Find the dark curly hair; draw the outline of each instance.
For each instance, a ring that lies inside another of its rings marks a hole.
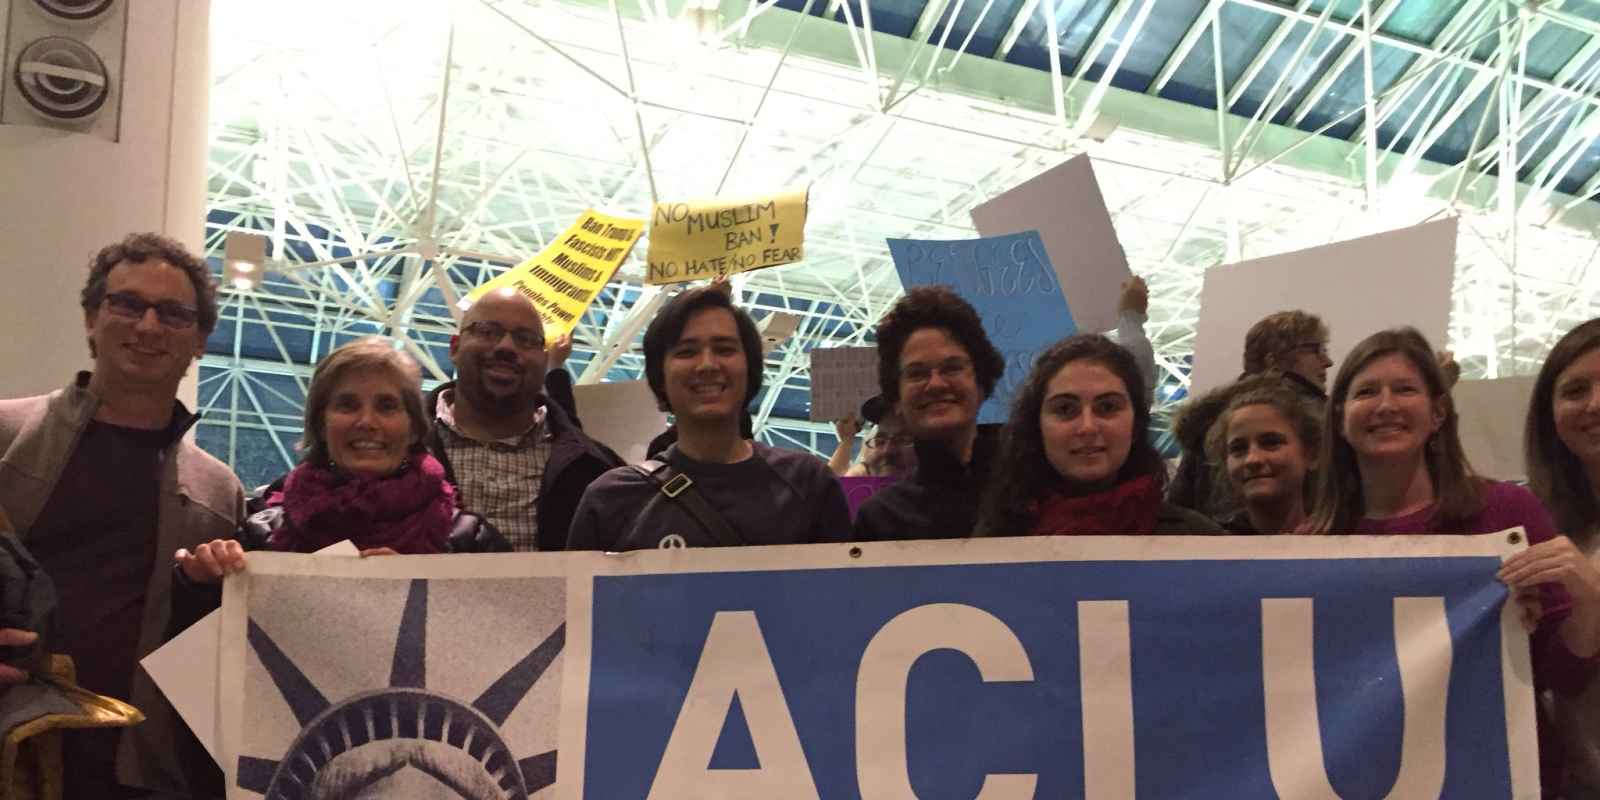
[[[103,247],[89,263],[88,278],[80,294],[80,304],[85,312],[92,313],[99,309],[105,297],[109,272],[120,263],[144,264],[151,261],[164,262],[183,271],[193,286],[196,295],[197,325],[203,334],[208,335],[214,330],[218,317],[218,309],[215,297],[216,284],[205,261],[191,254],[182,244],[171,238],[153,233],[137,233],[126,236],[122,241]]]
[[[880,389],[883,397],[893,403],[900,399],[900,357],[906,343],[916,331],[929,327],[943,329],[966,350],[973,363],[977,384],[985,401],[991,395],[1005,368],[1004,358],[991,342],[975,309],[947,285],[912,287],[879,322],[876,332]]]
[[[1042,353],[1016,394],[995,466],[989,477],[975,536],[1013,536],[1028,533],[1035,521],[1034,503],[1064,481],[1046,457],[1039,419],[1050,381],[1069,363],[1088,359],[1105,367],[1122,380],[1134,413],[1132,446],[1115,479],[1118,484],[1142,476],[1153,476],[1159,492],[1166,482],[1166,464],[1149,439],[1150,410],[1140,370],[1132,354],[1108,338],[1098,334],[1078,334],[1062,340]]]
[[[1600,522],[1600,504],[1595,500],[1600,487],[1591,486],[1587,471],[1579,458],[1557,435],[1554,418],[1555,384],[1561,373],[1575,361],[1600,347],[1600,319],[1593,319],[1579,325],[1564,335],[1551,351],[1544,363],[1535,382],[1525,424],[1524,444],[1525,464],[1530,487],[1552,512],[1562,530],[1581,545],[1586,545]]]
[[[658,402],[660,411],[671,411],[667,397],[664,374],[664,364],[669,350],[677,343],[689,321],[696,313],[708,309],[724,309],[733,316],[747,365],[745,406],[755,399],[763,384],[764,356],[759,328],[747,313],[733,304],[726,290],[716,286],[705,286],[680,293],[659,311],[646,330],[643,341],[647,381]]]

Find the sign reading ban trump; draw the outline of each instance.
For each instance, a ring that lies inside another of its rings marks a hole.
[[[606,558],[590,582],[572,582],[560,781],[564,796],[595,798],[899,798],[1167,797],[1290,798],[1536,797],[1538,778],[1528,641],[1493,575],[1522,537],[1508,533],[1469,537],[1084,537],[653,552]]]

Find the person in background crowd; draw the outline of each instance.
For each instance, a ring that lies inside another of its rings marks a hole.
[[[1215,468],[1222,472],[1222,480],[1243,509],[1221,523],[1225,529],[1235,533],[1291,534],[1305,521],[1321,440],[1321,409],[1270,370],[1262,375],[1241,381],[1207,437],[1206,450]]]
[[[1313,533],[1400,534],[1482,534],[1522,526],[1532,547],[1506,560],[1499,574],[1523,609],[1531,631],[1535,688],[1569,696],[1583,692],[1600,661],[1600,579],[1565,538],[1557,535],[1551,517],[1530,491],[1514,484],[1488,481],[1476,476],[1465,456],[1458,435],[1458,420],[1445,375],[1426,339],[1413,328],[1380,331],[1359,343],[1343,361],[1333,385],[1324,423],[1326,433],[1319,461],[1322,466],[1314,508],[1303,530]],[[1547,797],[1559,797],[1565,758],[1543,706],[1538,713],[1542,784]]]
[[[1153,406],[1155,393],[1158,381],[1153,346],[1145,333],[1144,326],[1148,317],[1149,295],[1148,285],[1143,278],[1135,276],[1122,284],[1118,304],[1118,325],[1115,332],[1115,341],[1133,356],[1144,384],[1146,405]]]
[[[751,317],[733,305],[728,293],[714,286],[690,290],[676,296],[653,319],[644,336],[645,376],[662,409],[675,415],[678,438],[659,461],[611,470],[591,485],[582,498],[571,526],[568,549],[616,551],[694,546],[796,544],[848,540],[850,529],[848,508],[840,485],[821,460],[808,454],[772,448],[744,437],[740,429],[742,414],[761,389],[763,356],[760,335]]]
[[[1600,318],[1579,325],[1565,335],[1550,352],[1536,380],[1525,424],[1525,458],[1530,487],[1551,510],[1561,531],[1592,554],[1600,543]]]
[[[1600,319],[1586,321],[1566,334],[1551,350],[1535,382],[1526,419],[1524,445],[1526,469],[1531,489],[1552,512],[1557,526],[1568,537],[1549,546],[1544,568],[1551,573],[1593,578],[1595,574],[1579,565],[1579,555],[1592,565],[1600,556]],[[1545,695],[1565,741],[1569,770],[1566,789],[1568,798],[1600,797],[1600,686],[1592,685],[1577,699]]]
[[[916,444],[917,467],[913,475],[872,495],[858,510],[854,532],[860,540],[958,538],[970,535],[977,521],[979,502],[988,480],[999,441],[999,425],[978,425],[978,408],[993,392],[1005,368],[1004,359],[989,339],[974,308],[947,286],[918,286],[908,291],[880,322],[876,330],[879,358],[879,382],[883,397],[892,398]]]
[[[860,417],[876,426],[865,440],[860,460],[852,464],[850,460],[853,441],[859,427],[858,419],[853,416],[836,421],[835,428],[838,444],[829,464],[830,470],[842,477],[886,477],[903,478],[914,472],[916,465],[915,440],[905,429],[905,423],[896,410],[889,408],[880,396],[874,396],[863,403]]]
[[[244,522],[236,540],[206,543],[193,553],[179,551],[179,575],[196,584],[212,584],[243,566],[243,550],[262,549],[310,553],[348,539],[365,554],[434,554],[450,552],[508,552],[511,546],[482,516],[461,512],[455,487],[446,479],[444,468],[425,446],[430,421],[423,409],[420,370],[416,362],[385,338],[374,336],[341,345],[318,362],[307,393],[301,463],[266,490],[260,509]]]
[[[1177,505],[1196,510],[1218,519],[1237,519],[1240,511],[1223,482],[1218,481],[1206,452],[1206,438],[1218,416],[1237,390],[1237,383],[1269,372],[1317,407],[1316,414],[1321,415],[1320,405],[1326,402],[1327,369],[1333,364],[1328,353],[1329,330],[1319,317],[1300,310],[1275,312],[1255,323],[1247,333],[1244,346],[1243,371],[1235,383],[1220,387],[1189,401],[1174,419],[1173,431],[1182,451],[1179,467],[1168,491],[1168,500]]]
[[[1222,532],[1215,523],[1197,513],[1161,502],[1166,476],[1165,463],[1148,438],[1150,412],[1143,381],[1133,355],[1103,335],[1081,334],[1060,341],[1042,354],[1018,393],[983,504],[977,534],[987,536],[1099,534],[1202,534]]]
[[[507,538],[515,551],[560,550],[565,544],[573,515],[585,488],[607,470],[623,463],[613,451],[584,434],[576,419],[571,377],[564,369],[546,370],[552,359],[558,366],[570,351],[570,339],[563,339],[548,357],[542,321],[530,300],[510,287],[484,294],[463,315],[459,333],[451,338],[450,352],[459,380],[439,386],[426,401],[432,420],[425,442],[459,492],[463,506],[482,515]]]
[[[175,241],[155,234],[134,234],[97,252],[80,296],[94,371],[81,373],[64,389],[42,396],[0,402],[0,503],[10,514],[17,533],[56,585],[59,598],[58,628],[52,649],[73,657],[81,687],[131,703],[146,713],[147,722],[127,730],[73,730],[64,739],[65,797],[101,799],[135,796],[136,788],[182,795],[205,788],[221,790],[214,766],[178,755],[191,735],[137,663],[163,642],[171,609],[168,553],[231,535],[243,517],[244,493],[232,471],[183,437],[197,420],[176,398],[180,381],[202,351],[218,317],[213,284],[207,265]],[[0,673],[0,683],[16,676]]]

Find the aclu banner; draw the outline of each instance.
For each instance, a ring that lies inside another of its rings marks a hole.
[[[591,582],[572,582],[559,784],[563,796],[593,798],[889,798],[900,799],[1177,798],[1538,797],[1528,637],[1505,607],[1506,591],[1493,577],[1503,557],[1522,545],[1516,532],[1477,537],[1069,537],[634,553],[601,561]]]

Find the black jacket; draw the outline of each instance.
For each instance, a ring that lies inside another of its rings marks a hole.
[[[492,524],[479,515],[457,509],[454,514],[451,530],[447,538],[447,553],[480,553],[509,552],[511,548],[509,543]],[[284,525],[286,516],[282,505],[265,508],[250,515],[241,525],[237,538],[246,551],[269,549],[267,544],[270,536]]]
[[[1216,472],[1209,463],[1205,449],[1205,440],[1211,428],[1233,397],[1241,381],[1258,376],[1243,373],[1235,382],[1219,387],[1191,400],[1174,419],[1173,430],[1181,449],[1181,459],[1175,476],[1168,486],[1167,501],[1173,505],[1195,510],[1212,519],[1230,518],[1238,511],[1218,484]],[[1305,397],[1307,401],[1325,404],[1328,396],[1320,388],[1295,372],[1273,372],[1284,379],[1285,383]]]
[[[588,485],[605,472],[624,463],[612,450],[587,436],[569,411],[573,395],[570,376],[563,370],[555,370],[547,376],[544,396],[546,412],[545,423],[553,437],[550,456],[545,468],[537,499],[538,543],[540,551],[559,551],[565,548],[570,525],[579,501]],[[439,385],[427,399],[427,408],[434,417],[426,443],[432,454],[444,467],[447,480],[459,486],[453,467],[445,451],[443,435],[444,423],[437,419],[438,398],[443,391],[455,387],[455,382]]]
[[[858,510],[854,527],[856,539],[866,541],[963,538],[971,535],[976,525],[981,498],[999,448],[1001,424],[979,425],[970,463],[963,465],[952,451],[940,442],[920,441],[916,443],[918,466],[914,475],[884,488],[869,498]]]

